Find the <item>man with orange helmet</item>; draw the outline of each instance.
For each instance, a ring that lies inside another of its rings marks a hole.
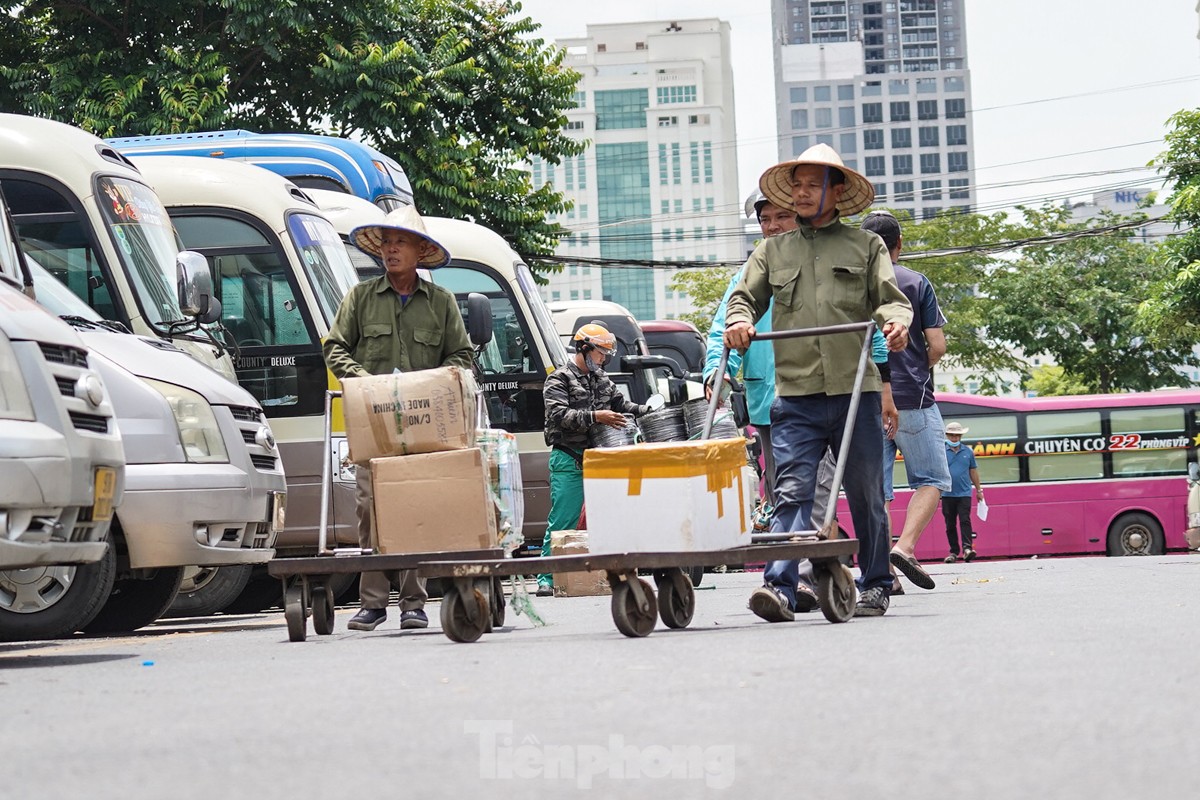
[[[551,448],[549,463],[551,504],[542,550],[544,556],[550,555],[551,532],[577,529],[583,505],[583,451],[589,446],[589,429],[598,424],[621,428],[629,424],[626,415],[640,416],[662,405],[662,397],[657,395],[644,405],[634,404],[624,397],[604,371],[616,351],[616,337],[601,324],[590,323],[580,327],[572,339],[574,354],[566,366],[548,376],[543,390],[545,413],[544,439]],[[538,596],[553,595],[552,575],[538,575]]]

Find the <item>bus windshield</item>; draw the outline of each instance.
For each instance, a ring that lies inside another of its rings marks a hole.
[[[524,263],[516,262],[515,267],[517,280],[535,317],[539,331],[555,368],[562,368],[566,362],[566,354],[564,348],[555,331],[552,317],[541,296],[532,273]]]
[[[288,216],[288,230],[314,291],[327,325],[331,325],[342,300],[351,287],[358,282],[357,272],[344,243],[330,222],[322,217],[303,213],[296,213]]]
[[[165,329],[168,323],[185,320],[176,296],[175,259],[180,249],[168,215],[155,193],[148,186],[126,178],[102,175],[97,180],[96,198],[104,221],[114,241],[117,254],[134,289],[140,306],[148,322],[153,326]]]

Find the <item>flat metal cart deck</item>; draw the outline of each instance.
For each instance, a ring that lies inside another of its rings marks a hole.
[[[668,628],[686,628],[693,618],[696,603],[693,585],[679,564],[684,561],[690,566],[716,566],[724,564],[809,558],[813,565],[821,611],[830,622],[844,622],[853,617],[857,595],[852,574],[838,559],[858,552],[858,541],[852,539],[820,540],[815,533],[793,541],[709,551],[588,554],[511,559],[463,559],[423,561],[417,568],[422,577],[451,577],[455,583],[442,598],[441,622],[444,634],[453,641],[466,643],[478,640],[487,631],[491,613],[488,594],[500,577],[545,572],[605,571],[612,590],[611,614],[618,631],[630,637],[645,637],[653,631],[658,616]],[[657,588],[657,599],[652,585],[638,576],[638,570],[650,571]],[[490,596],[503,599],[503,593],[492,590]]]

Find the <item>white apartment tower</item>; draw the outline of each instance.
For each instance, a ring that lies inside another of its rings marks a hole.
[[[968,69],[963,0],[772,0],[780,160],[796,157],[809,146],[823,141],[837,150],[845,162],[868,177],[875,184],[876,206],[902,210],[919,220],[948,212],[975,209],[975,189],[970,77]]]
[[[585,153],[556,166],[537,158],[531,165],[534,188],[551,181],[575,206],[558,221],[573,233],[560,244],[559,255],[661,261],[733,261],[741,257],[741,220],[735,145],[734,96],[728,23],[716,19],[588,25],[585,37],[556,41],[569,52],[565,63],[582,74],[574,109],[568,113],[570,134],[592,143]],[[625,305],[638,319],[673,318],[691,309],[690,301],[669,290],[674,271],[570,265],[541,289],[546,300],[609,300]]]

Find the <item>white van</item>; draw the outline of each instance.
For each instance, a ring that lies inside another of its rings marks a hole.
[[[122,444],[105,384],[90,362],[87,348],[71,328],[25,296],[5,210],[0,203],[0,642],[35,638],[30,615],[53,604],[61,587],[52,574],[63,565],[71,565],[81,581],[112,586],[113,568],[107,539],[114,512],[123,499],[125,476]],[[103,600],[99,597],[79,610],[79,618],[60,619],[60,633],[75,630],[78,620],[96,615]]]

